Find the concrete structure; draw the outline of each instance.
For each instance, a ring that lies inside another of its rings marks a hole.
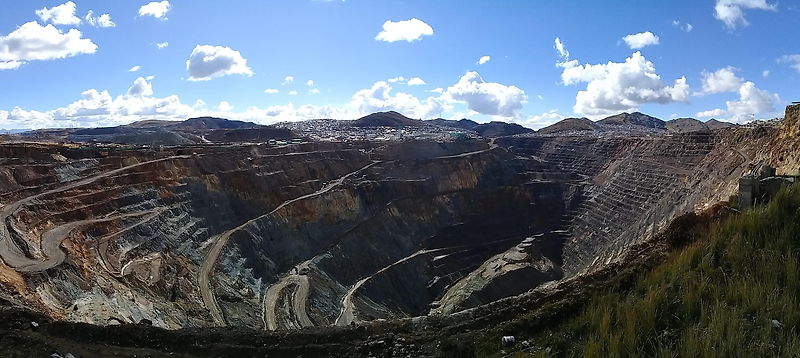
[[[782,187],[794,184],[798,177],[796,176],[777,176],[774,168],[768,165],[762,164],[755,168],[750,173],[739,179],[739,184],[738,205],[740,209],[753,207],[757,204],[766,202],[778,192]]]

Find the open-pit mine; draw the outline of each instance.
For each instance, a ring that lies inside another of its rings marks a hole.
[[[787,132],[773,124],[678,131],[632,122],[606,124],[602,129],[488,136],[435,123],[423,124],[439,130],[437,136],[402,137],[400,126],[376,126],[382,135],[402,138],[324,140],[296,130],[270,128],[266,135],[252,129],[218,129],[216,134],[176,132],[196,142],[167,145],[72,145],[75,133],[50,141],[40,139],[53,133],[7,139],[0,147],[0,297],[2,305],[28,308],[53,320],[105,326],[145,323],[165,329],[228,327],[287,332],[312,327],[343,330],[386,321],[406,320],[424,326],[428,320],[475,320],[480,308],[590,273],[626,258],[627,249],[650,240],[680,214],[709,207],[736,194],[738,179],[758,163],[768,159],[780,169],[793,168],[796,158],[764,148]],[[797,115],[796,107],[787,110],[787,117]],[[285,138],[273,139],[279,131]]]

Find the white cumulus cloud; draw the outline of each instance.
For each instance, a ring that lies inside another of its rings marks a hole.
[[[297,95],[297,91],[293,90],[288,93],[290,95]]]
[[[265,93],[270,94],[274,94],[279,93],[279,90],[277,89],[267,89],[266,88]]]
[[[81,127],[112,126],[130,123],[137,120],[150,119],[161,119],[166,120],[185,119],[194,113],[192,107],[182,104],[176,95],[160,98],[152,97],[152,86],[142,78],[137,78],[133,86],[129,88],[127,93],[114,98],[106,91],[99,91],[92,89],[83,92],[80,99],[66,106],[45,112],[29,111],[17,107],[9,112],[0,111],[0,125],[9,128]],[[8,114],[3,118],[2,112]]]
[[[163,49],[169,46],[169,43],[167,42],[163,42],[162,43],[158,43],[155,45],[159,48],[157,49]]]
[[[401,76],[399,76],[388,80],[388,82],[393,83],[401,83],[401,84],[405,82],[405,78]]]
[[[421,85],[425,85],[426,83],[425,81],[418,77],[415,77],[408,80],[407,84],[410,86]]]
[[[242,57],[239,51],[235,51],[228,47],[205,45],[197,45],[187,61],[186,66],[190,81],[206,81],[215,78],[233,74],[239,74],[250,77],[253,74],[251,70],[246,64],[247,60]]]
[[[485,64],[491,60],[491,57],[487,55],[486,56],[482,56],[477,63],[479,65]]]
[[[513,85],[509,86],[494,82],[485,82],[478,72],[468,72],[455,84],[447,88],[443,94],[443,98],[453,102],[466,104],[468,109],[481,114],[504,118],[517,117],[524,103],[527,103],[528,97],[523,90]]]
[[[136,65],[138,66],[134,66],[128,71],[131,72],[135,72],[141,69],[141,66],[140,66]]]
[[[218,109],[224,112],[231,111],[234,107],[231,105],[226,101],[223,101],[219,104]]]
[[[309,95],[315,95],[320,93],[320,90],[315,88],[316,89],[313,89],[309,90]]]
[[[648,31],[646,32],[628,35],[621,39],[632,49],[640,49],[649,45],[659,45],[659,37],[655,35],[652,32]]]
[[[764,70],[762,73],[762,77],[767,78],[769,75],[770,74],[770,70]]]
[[[284,80],[281,84],[282,85],[284,85],[293,83],[294,77],[292,76],[286,76]]]
[[[386,21],[383,25],[383,30],[375,38],[376,40],[389,42],[404,41],[412,42],[420,39],[424,36],[430,36],[434,34],[432,27],[423,21],[415,18],[398,22]]]
[[[71,1],[48,9],[47,7],[35,11],[42,21],[44,23],[50,22],[56,25],[77,25],[81,23],[81,19],[75,15],[76,9],[76,4]]]
[[[155,2],[151,2],[141,7],[138,12],[138,16],[152,16],[160,19],[167,20],[166,15],[171,9],[171,4],[165,0],[166,1]]]
[[[674,102],[689,102],[689,87],[684,77],[675,80],[672,86],[666,85],[656,71],[655,66],[637,51],[621,63],[609,62],[605,64],[593,64],[579,65],[577,60],[561,62],[556,65],[563,68],[562,76],[563,84],[568,85],[587,83],[587,88],[577,93],[573,112],[596,118],[625,111],[637,111],[641,105],[649,103],[667,104]]]
[[[745,19],[743,10],[748,9],[755,9],[773,11],[777,11],[777,4],[770,4],[765,0],[716,0],[714,17],[723,22],[727,28],[734,29],[739,25],[748,26],[749,22]]]
[[[701,95],[730,92],[737,92],[741,86],[743,82],[742,78],[737,77],[735,73],[736,69],[732,67],[727,67],[718,70],[712,73],[705,71],[702,72],[702,91],[694,94],[697,95]]]
[[[5,62],[0,62],[0,70],[11,70],[19,68],[23,63],[24,62],[18,61],[9,61]]]
[[[90,10],[87,14],[84,19],[89,25],[102,28],[115,27],[116,25],[111,19],[109,14],[103,14],[99,16],[93,16],[93,11]]]
[[[697,113],[697,117],[723,117],[733,122],[742,123],[755,119],[755,115],[763,115],[776,116],[781,115],[775,110],[775,105],[783,102],[777,94],[772,94],[764,90],[758,89],[753,82],[748,81],[743,83],[738,89],[739,97],[739,101],[726,101],[727,109],[716,109]]]
[[[306,83],[307,86],[312,87],[314,86],[314,84],[313,80],[308,80]]]
[[[146,79],[142,77],[138,77],[134,82],[133,86],[130,87],[127,92],[126,95],[130,97],[135,97],[150,96],[153,94],[152,85],[151,83],[148,83]]]
[[[81,32],[76,29],[71,29],[65,33],[59,30],[52,25],[41,26],[35,20],[24,24],[6,36],[0,36],[0,69],[6,69],[17,68],[29,61],[58,59],[75,56],[81,54],[91,54],[96,52],[98,46],[89,39],[83,38]]]

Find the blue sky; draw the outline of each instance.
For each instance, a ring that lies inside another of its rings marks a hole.
[[[786,103],[800,99],[800,43],[796,38],[800,23],[800,3],[763,0],[590,1],[439,1],[417,0],[395,1],[356,0],[216,1],[48,1],[29,0],[6,2],[0,18],[0,128],[30,128],[116,125],[143,119],[183,119],[204,114],[265,123],[326,117],[351,119],[376,111],[397,110],[411,117],[513,121],[535,129],[572,115],[596,119],[624,111],[640,111],[665,119],[676,117],[721,118],[736,122],[781,116]]]

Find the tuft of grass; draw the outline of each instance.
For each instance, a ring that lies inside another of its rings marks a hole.
[[[532,322],[529,331],[520,332],[517,341],[528,340],[530,349],[506,348],[513,357],[745,357],[800,356],[800,186],[782,189],[768,205],[755,208],[738,215],[715,221],[684,219],[693,228],[675,242],[677,249],[655,268],[638,276],[633,284],[625,287],[612,286],[594,293],[589,300],[566,318],[543,327]],[[479,338],[477,356],[491,356],[500,354],[497,344],[481,344],[481,341],[498,339],[492,332]]]

